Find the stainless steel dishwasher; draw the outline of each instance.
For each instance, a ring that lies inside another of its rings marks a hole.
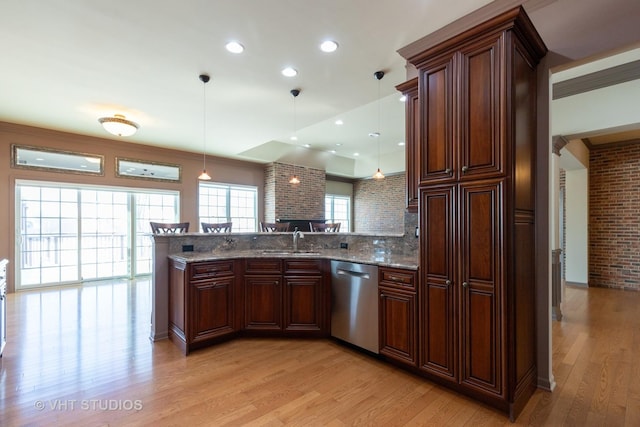
[[[331,335],[344,341],[375,353],[379,353],[378,318],[378,266],[332,260],[331,264],[332,278]]]

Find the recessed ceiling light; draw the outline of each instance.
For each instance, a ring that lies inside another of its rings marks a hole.
[[[356,156],[359,156],[359,153],[357,152],[352,155]]]
[[[238,54],[243,52],[244,50],[244,46],[238,42],[236,41],[229,41],[225,46],[228,51],[232,53]]]
[[[333,154],[337,153],[336,152],[336,150],[330,150],[329,152]]]
[[[286,76],[287,77],[293,77],[297,75],[299,73],[294,68],[290,67],[286,67],[281,71],[282,75]]]
[[[399,146],[404,146],[405,144],[405,142],[401,141],[399,142],[398,143]]]
[[[339,119],[335,121],[335,124],[338,125],[342,125],[344,124],[343,120]]]
[[[322,42],[320,46],[320,49],[324,52],[329,53],[333,52],[337,50],[338,46],[337,42],[331,40],[327,40],[323,42]]]
[[[294,135],[290,137],[290,140],[295,141],[299,140],[298,139],[296,135]]]
[[[39,161],[44,161],[44,159],[43,158],[39,158],[39,157],[34,160]]]
[[[406,102],[407,98],[407,96],[405,95],[401,95],[403,96],[399,97],[399,101],[402,102]]]
[[[339,146],[343,145],[341,144],[343,143],[337,143],[334,145]]]
[[[311,147],[312,146],[308,143],[304,144],[303,146],[307,148]]]

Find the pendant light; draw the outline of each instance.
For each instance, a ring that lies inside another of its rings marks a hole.
[[[296,111],[296,98],[300,93],[300,89],[292,89],[290,92],[293,97],[293,134],[290,139],[293,140],[297,150],[297,142]],[[295,173],[296,166],[295,157],[295,151],[294,156],[293,173],[288,183],[295,185],[300,184],[300,179]]]
[[[384,174],[381,172],[380,165],[380,125],[381,109],[380,102],[381,104],[380,91],[380,80],[384,77],[385,73],[382,71],[375,71],[374,76],[378,81],[378,116],[377,131],[369,134],[370,137],[377,139],[378,159],[377,158],[378,164],[377,170],[372,177],[373,179],[380,180],[385,178]]]
[[[206,83],[210,80],[210,76],[206,74],[202,74],[198,77],[203,83],[203,168],[202,172],[198,177],[199,180],[211,180],[211,176],[207,173],[206,166]]]

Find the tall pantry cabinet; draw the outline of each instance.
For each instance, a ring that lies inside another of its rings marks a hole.
[[[418,129],[419,137],[414,139],[417,156],[408,189],[417,189],[420,227],[420,283],[419,368],[426,376],[501,409],[515,419],[536,387],[535,284],[535,171],[536,117],[536,65],[546,53],[546,47],[522,8],[515,8],[408,59],[418,70],[418,113],[407,116],[407,120],[419,120],[418,124],[408,122],[407,129]]]

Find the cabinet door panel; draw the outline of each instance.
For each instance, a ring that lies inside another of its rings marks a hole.
[[[308,331],[312,330],[317,331],[321,331],[322,320],[321,315],[323,311],[322,296],[322,286],[323,280],[321,276],[309,276],[305,277],[285,277],[285,329],[288,331],[301,330]]]
[[[503,244],[501,238],[503,212],[504,184],[503,180],[494,180],[460,185],[461,237],[462,252],[461,256],[462,304],[461,308],[462,334],[461,350],[463,365],[461,381],[469,385],[498,394],[503,393],[502,380],[502,363],[503,357],[501,345],[501,317],[502,250]]]
[[[420,105],[418,93],[418,78],[416,77],[396,86],[397,90],[402,92],[406,99],[405,104],[405,139],[406,179],[406,192],[407,210],[410,212],[418,212],[418,206],[419,169],[420,161],[419,153],[420,133]]]
[[[262,330],[282,330],[282,303],[281,280],[280,276],[251,276],[245,278],[245,317],[246,315],[245,329],[251,330],[255,329]]]
[[[420,69],[420,98],[422,125],[420,129],[421,135],[421,142],[419,150],[420,160],[420,184],[452,179],[454,169],[453,132],[454,127],[453,104],[453,90],[454,86],[453,69],[454,56],[449,56],[433,62]]]
[[[215,279],[191,284],[191,293],[190,300],[191,304],[189,316],[192,327],[190,331],[190,341],[194,342],[212,337],[234,332],[233,321],[234,317],[233,304],[233,287],[234,277]]]
[[[379,293],[380,325],[380,353],[413,366],[417,364],[416,351],[416,297],[414,292],[405,292],[390,288],[380,287]]]
[[[488,177],[503,173],[504,152],[502,148],[502,136],[500,132],[502,122],[500,96],[502,84],[499,70],[500,60],[500,39],[494,36],[490,39],[473,43],[463,50],[460,57],[461,90],[460,97],[460,175],[461,179]]]
[[[455,240],[455,185],[422,189],[420,193],[421,207],[421,240],[421,247],[425,248],[421,255],[422,276],[420,281],[422,304],[420,323],[420,368],[431,373],[452,381],[457,381],[457,325],[456,321],[454,252]]]

